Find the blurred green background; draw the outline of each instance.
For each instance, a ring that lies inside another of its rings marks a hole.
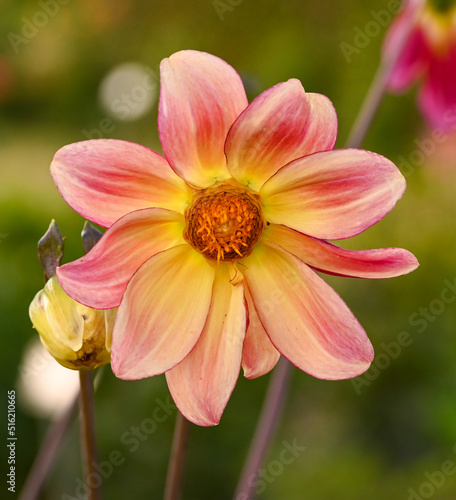
[[[43,283],[42,271],[36,257],[36,243],[55,217],[66,240],[65,262],[82,256],[80,233],[84,221],[62,201],[48,171],[54,153],[66,144],[98,136],[130,140],[160,151],[156,122],[157,104],[154,89],[146,95],[136,79],[155,81],[160,60],[181,49],[197,49],[216,54],[236,68],[244,78],[250,99],[270,86],[290,78],[300,78],[306,90],[326,94],[335,105],[339,119],[338,148],[343,146],[377,67],[382,41],[394,1],[326,0],[304,2],[296,0],[151,1],[129,0],[0,0],[0,78],[0,322],[1,424],[6,441],[7,390],[16,389],[18,400],[22,397],[18,382],[24,348],[36,335],[28,318],[28,305]],[[456,343],[454,338],[456,319],[455,215],[456,137],[449,135],[439,141],[429,140],[430,133],[415,106],[416,88],[402,96],[386,95],[363,146],[393,160],[407,177],[408,189],[392,213],[374,227],[344,245],[348,248],[406,247],[416,255],[422,265],[414,274],[382,281],[328,278],[365,327],[377,353],[370,372],[354,381],[326,382],[295,370],[283,418],[265,464],[268,479],[257,486],[260,499],[402,500],[412,498],[454,499],[456,495]],[[133,382],[118,381],[106,367],[95,399],[100,461],[107,461],[114,450],[125,458],[103,482],[104,499],[161,498],[174,425],[174,412],[136,443],[129,442],[131,429],[148,421],[159,401],[165,404],[169,397],[164,376]],[[184,500],[232,499],[269,378],[248,381],[241,376],[218,428],[192,428],[183,496]],[[77,499],[77,478],[81,478],[77,421],[73,424],[46,484],[42,499],[60,499],[65,493]],[[16,491],[20,490],[50,421],[18,403],[16,416],[17,446]],[[305,447],[291,464],[280,465],[279,457],[286,443]],[[113,70],[123,63],[135,63],[136,78],[116,80]],[[42,368],[39,362],[26,373],[38,376]],[[346,43],[357,49],[349,56]]]

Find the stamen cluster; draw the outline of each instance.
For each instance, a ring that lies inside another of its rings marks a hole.
[[[244,189],[222,184],[215,188],[206,189],[197,194],[193,203],[186,212],[186,230],[184,236],[190,244],[207,258],[218,262],[238,260],[249,255],[264,229],[264,221],[261,206],[254,194],[250,194]]]

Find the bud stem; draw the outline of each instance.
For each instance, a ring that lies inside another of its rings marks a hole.
[[[97,471],[94,466],[98,463],[95,434],[94,404],[93,393],[93,384],[92,371],[79,370],[80,384],[80,400],[81,432],[82,458],[84,467],[86,488],[88,492],[88,500],[101,500],[101,491],[100,486],[90,487],[89,477],[97,476]]]
[[[251,479],[257,475],[263,462],[279,422],[285,402],[292,366],[290,362],[285,358],[281,357],[272,373],[269,385],[255,432],[243,470],[239,481],[234,499],[241,498],[251,499],[254,498],[254,489],[257,483]]]
[[[77,409],[77,396],[74,401],[66,408],[62,412],[58,418],[52,423],[41,445],[38,453],[20,494],[19,500],[37,500],[40,496],[41,491],[47,475],[53,464],[62,441],[72,421]]]
[[[181,494],[188,440],[190,427],[190,423],[178,410],[177,412],[176,423],[170,459],[168,469],[165,490],[164,500],[178,500]]]

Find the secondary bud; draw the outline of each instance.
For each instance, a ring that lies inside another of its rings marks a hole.
[[[87,254],[91,250],[100,239],[102,236],[104,234],[87,221],[85,221],[83,229],[81,234],[83,245],[84,250]]]
[[[47,280],[56,274],[56,269],[60,264],[63,254],[63,239],[57,224],[53,218],[48,229],[38,243],[38,257],[44,269],[46,281]]]
[[[110,362],[110,353],[112,333],[116,309],[98,310],[87,307],[75,301],[65,293],[54,275],[46,284],[43,290],[37,293],[29,308],[29,314],[33,324],[40,336],[42,342],[51,355],[62,365],[68,368],[77,370],[84,369],[91,370]]]

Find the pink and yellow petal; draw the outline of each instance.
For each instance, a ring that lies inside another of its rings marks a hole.
[[[120,378],[129,380],[145,378],[166,372],[182,361],[194,347],[200,336],[206,321],[210,306],[215,272],[203,256],[196,252],[187,243],[164,251],[154,256],[141,266],[129,282],[118,310],[112,336],[111,363],[114,374]]]
[[[295,159],[315,152],[333,149],[337,134],[337,117],[333,106],[327,97],[319,94],[306,93],[298,80],[294,79],[279,84],[269,89],[254,100],[235,122],[229,132],[225,148],[230,173],[237,181],[257,192],[265,182],[284,165]]]
[[[347,238],[360,233],[380,220],[392,209],[405,190],[405,181],[401,173],[393,163],[378,154],[356,149],[345,149],[318,153],[296,160],[279,170],[260,190],[265,216],[270,223],[282,224],[317,238],[333,240]]]
[[[335,275],[362,278],[387,278],[399,276],[410,272],[417,268],[419,264],[414,255],[404,249],[396,248],[389,248],[355,251],[342,249],[329,243],[306,235],[281,225],[270,224],[263,233],[262,238],[271,242],[275,243],[294,255],[299,259],[316,270]]]
[[[66,202],[82,216],[104,227],[109,227],[118,219],[129,212],[143,208],[156,207],[183,212],[191,201],[193,192],[172,170],[164,158],[146,147],[125,141],[106,139],[101,139],[75,143],[64,147],[57,152],[51,165],[51,173],[55,183]]]
[[[271,342],[257,314],[249,291],[247,286],[245,286],[245,292],[248,308],[249,321],[243,348],[242,365],[245,377],[249,379],[253,379],[269,373],[275,366],[279,360],[280,354]]]
[[[234,69],[224,61],[210,54],[189,50],[174,53],[170,58],[161,61],[161,88],[158,119],[160,139],[166,158],[177,174],[191,184],[198,187],[206,187],[229,177],[224,150],[224,145],[228,131],[235,120],[248,104],[242,81]]]
[[[294,256],[271,245],[258,244],[251,256],[243,260],[246,267],[244,273],[259,317],[272,342],[279,352],[299,368],[317,378],[330,379],[344,379],[357,376],[368,369],[373,358],[373,350],[370,342],[362,327],[340,297],[316,273]]]
[[[449,48],[445,58],[434,56],[424,84],[419,95],[419,101],[420,107],[424,115],[431,126],[440,128],[447,132],[454,131],[456,123],[456,39],[451,47]]]
[[[422,26],[418,18],[418,10],[422,9],[423,1],[410,0],[405,3],[405,8],[392,24],[385,38],[383,49],[384,57],[387,57],[397,52],[397,48],[403,45],[404,36],[407,36],[407,40],[389,76],[388,84],[392,91],[400,91],[404,90],[427,71],[431,56],[428,42]]]
[[[431,55],[424,36],[421,30],[417,28],[412,33],[401,55],[393,69],[389,78],[388,83],[389,88],[394,91],[399,92],[404,90],[425,73],[428,69]]]
[[[230,266],[226,263],[221,265],[217,268],[212,293],[212,300],[206,324],[197,343],[193,349],[177,366],[166,372],[167,383],[172,396],[178,408],[187,419],[198,425],[209,426],[218,424],[238,378],[240,369],[243,343],[246,327],[246,308],[244,298],[244,288],[242,282],[235,285],[230,283]]]
[[[101,309],[108,309],[119,305],[128,283],[134,273],[152,256],[169,248],[183,244],[184,217],[179,213],[162,209],[150,208],[132,212],[123,217],[111,226],[96,245],[88,254],[76,261],[67,264],[57,269],[57,276],[61,285],[68,294],[76,300],[90,307]]]

